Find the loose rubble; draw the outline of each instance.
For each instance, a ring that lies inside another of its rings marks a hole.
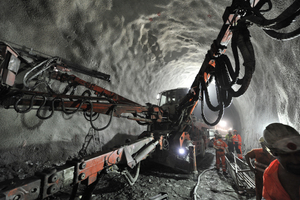
[[[147,160],[142,161],[141,169],[139,177],[134,185],[131,187],[123,176],[116,174],[108,174],[104,175],[95,188],[92,199],[111,200],[138,200],[142,199],[149,200],[154,199],[183,200],[191,200],[195,199],[208,200],[228,200],[239,199],[243,200],[250,199],[255,199],[255,196],[250,196],[246,193],[240,195],[237,191],[233,181],[229,175],[225,176],[213,169],[215,164],[214,150],[212,148],[207,149],[205,157],[201,159],[198,159],[198,170],[199,174],[197,175],[183,173]],[[0,168],[0,180],[8,179],[17,177],[21,179],[32,175],[38,164],[28,161],[22,166],[14,165]],[[57,193],[49,199],[68,200],[73,188],[69,187]],[[81,185],[76,198],[79,199],[85,187]],[[49,163],[44,163],[45,167],[49,167]],[[198,183],[198,176],[201,174],[201,176]],[[195,187],[198,184],[198,186],[196,191],[194,191]]]

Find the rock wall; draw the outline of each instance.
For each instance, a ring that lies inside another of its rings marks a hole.
[[[204,57],[212,42],[216,37],[222,24],[221,17],[225,7],[230,5],[232,1],[190,0],[185,1],[173,0],[154,0],[150,1],[130,0],[69,1],[63,0],[57,2],[32,0],[26,1],[11,0],[0,2],[2,8],[0,28],[0,39],[10,43],[28,47],[52,56],[58,56],[91,69],[97,70],[111,75],[111,83],[76,74],[81,78],[87,81],[92,82],[143,105],[148,102],[156,103],[155,98],[157,93],[164,90],[190,86],[201,65]],[[299,38],[285,42],[273,40],[265,35],[258,27],[254,26],[250,29],[257,59],[256,70],[249,88],[245,95],[235,99],[232,105],[232,112],[228,107],[226,119],[233,121],[234,126],[242,135],[245,150],[258,146],[257,140],[262,134],[264,127],[269,123],[277,121],[287,123],[299,130],[299,103],[298,99],[300,70],[299,61]],[[0,107],[0,139],[1,143],[0,165],[30,161],[35,164],[48,162],[62,161],[77,154],[81,148],[86,136],[90,129],[90,125],[80,113],[69,116],[56,112],[52,118],[44,121],[36,118],[34,111],[26,114],[20,114],[11,109],[7,110]],[[89,150],[96,150],[122,144],[127,136],[133,138],[142,132],[146,128],[138,126],[135,122],[114,118],[111,126],[98,134],[100,138],[95,148]],[[283,9],[287,1],[278,1],[275,6],[279,11]],[[101,123],[97,122],[98,127],[106,123],[107,118],[103,117]],[[229,50],[228,55],[232,56]]]

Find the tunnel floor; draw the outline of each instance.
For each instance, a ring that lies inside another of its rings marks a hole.
[[[255,196],[251,196],[247,193],[239,194],[236,189],[234,182],[229,176],[224,176],[213,169],[215,165],[215,156],[213,148],[208,148],[206,152],[205,156],[197,161],[199,174],[195,176],[191,174],[184,174],[167,167],[146,160],[142,161],[140,174],[136,182],[133,186],[129,185],[123,176],[114,174],[108,174],[104,175],[97,185],[93,193],[93,200],[99,199],[104,200],[124,200],[159,199],[158,195],[164,195],[168,197],[163,199],[176,200],[190,200],[194,199],[194,189],[198,182],[198,176],[203,172],[196,191],[197,195],[197,199],[210,200],[219,200],[252,199],[256,199]],[[71,188],[57,193],[50,199],[57,199],[62,200],[69,199]],[[78,199],[80,199],[80,189],[79,187]],[[207,169],[211,169],[213,170],[205,170]]]

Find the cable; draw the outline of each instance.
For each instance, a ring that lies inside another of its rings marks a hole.
[[[207,169],[202,172],[198,177],[198,180],[196,185],[194,189],[193,196],[194,196],[194,200],[197,200],[197,196],[199,199],[200,197],[197,193],[197,189],[200,183],[200,179],[203,174],[210,170],[213,170],[213,168],[209,168],[211,169]]]
[[[134,185],[138,178],[140,170],[140,166],[141,162],[139,162],[137,166],[135,175],[133,178],[132,176],[128,170],[125,170],[120,173],[125,176],[126,179],[130,185],[130,186]]]
[[[47,70],[51,67],[57,63],[52,63],[51,65],[51,62],[55,61],[59,58],[54,57],[49,59],[48,59],[40,63],[34,67],[26,73],[23,79],[23,83],[26,88],[29,88],[29,90],[34,90],[37,86],[41,84],[45,84],[47,85],[49,84],[45,81],[37,81],[35,85],[32,87],[31,88],[28,84],[28,82],[32,80],[42,73]],[[29,78],[27,80],[27,78],[31,72],[32,74],[32,72],[37,69],[42,66],[43,66],[43,68]]]

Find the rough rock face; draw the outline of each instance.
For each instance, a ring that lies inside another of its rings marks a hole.
[[[230,5],[232,1],[190,0],[183,1],[175,0],[162,0],[142,1],[138,0],[60,1],[42,1],[34,0],[24,1],[12,0],[0,2],[1,8],[0,39],[10,43],[25,46],[52,56],[56,55],[89,68],[103,72],[111,75],[111,83],[106,82],[81,75],[77,76],[87,81],[92,82],[143,105],[148,102],[156,103],[155,97],[158,92],[179,87],[189,87],[193,81],[195,76],[199,70],[205,54],[216,37],[222,24],[221,16],[226,6]],[[289,124],[299,129],[299,113],[297,109],[300,105],[298,99],[300,74],[299,57],[300,38],[288,41],[276,41],[266,36],[259,27],[254,26],[250,28],[256,57],[256,67],[250,87],[244,95],[235,99],[230,108],[226,109],[224,119],[231,121],[232,126],[240,132],[243,139],[243,148],[247,150],[258,146],[257,141],[266,125],[272,122],[281,122]],[[29,161],[35,165],[49,161],[62,161],[77,154],[82,146],[85,136],[89,131],[90,125],[80,113],[69,117],[61,113],[55,113],[53,118],[43,121],[35,117],[35,111],[25,114],[19,114],[14,111],[1,108],[0,133],[1,146],[0,165]],[[99,133],[98,146],[90,151],[122,144],[127,136],[133,138],[145,129],[134,122],[114,118],[111,127]],[[275,17],[293,1],[274,1],[274,11],[267,17]],[[104,117],[101,123],[105,125],[107,118]],[[232,55],[228,50],[228,56]]]

